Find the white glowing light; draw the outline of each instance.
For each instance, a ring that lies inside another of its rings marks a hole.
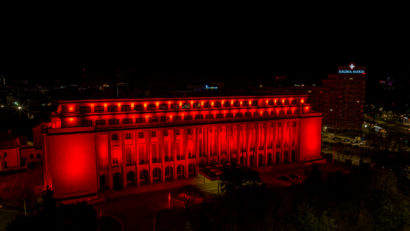
[[[352,71],[355,67],[355,66],[353,63],[349,65],[349,66]]]

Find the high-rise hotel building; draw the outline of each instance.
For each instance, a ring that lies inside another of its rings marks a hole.
[[[312,160],[320,157],[322,114],[312,112],[311,106],[307,104],[305,95],[272,95],[270,96],[243,96],[176,98],[115,99],[95,100],[61,101],[56,112],[51,115],[51,122],[44,124],[43,134],[45,166],[45,185],[54,190],[54,197],[62,199],[85,197],[96,195],[104,188],[110,188],[136,186],[186,178],[198,174],[200,164],[222,164],[234,161],[241,165],[256,168],[261,166],[276,165],[291,162]]]
[[[322,80],[323,84],[323,96],[322,100],[315,104],[315,106],[320,107],[323,114],[323,124],[330,128],[338,130],[354,130],[361,131],[361,127],[363,122],[363,109],[365,101],[366,77],[366,71],[364,67],[354,65],[353,63],[348,66],[339,66],[337,74],[332,74],[328,75],[328,79]]]

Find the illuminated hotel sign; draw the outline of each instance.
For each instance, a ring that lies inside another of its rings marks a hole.
[[[349,66],[343,67],[339,67],[338,74],[365,74],[366,72],[365,73],[365,68],[363,67],[356,67],[352,62]]]
[[[365,70],[339,70],[339,72],[337,73],[342,74],[361,74],[365,73]]]

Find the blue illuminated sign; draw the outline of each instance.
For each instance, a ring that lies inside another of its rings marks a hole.
[[[366,72],[363,70],[339,70],[339,72],[337,73],[342,74],[362,74]]]

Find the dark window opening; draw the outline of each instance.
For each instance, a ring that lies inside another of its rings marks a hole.
[[[109,105],[107,109],[108,109],[108,112],[117,112],[118,111],[118,107],[115,105]]]
[[[119,119],[109,119],[109,124],[112,125],[118,125],[119,123]]]
[[[91,108],[87,106],[80,106],[79,109],[80,113],[90,113],[91,112]]]
[[[99,113],[104,112],[104,107],[102,106],[95,106],[94,108],[94,112]]]
[[[132,119],[130,118],[124,118],[122,121],[123,124],[132,124]]]
[[[143,105],[135,105],[134,108],[134,110],[139,111],[143,111]]]
[[[104,120],[96,120],[96,125],[105,125],[106,123],[106,121]]]
[[[131,106],[129,105],[122,105],[121,107],[121,111],[126,112],[127,111],[131,111]]]

